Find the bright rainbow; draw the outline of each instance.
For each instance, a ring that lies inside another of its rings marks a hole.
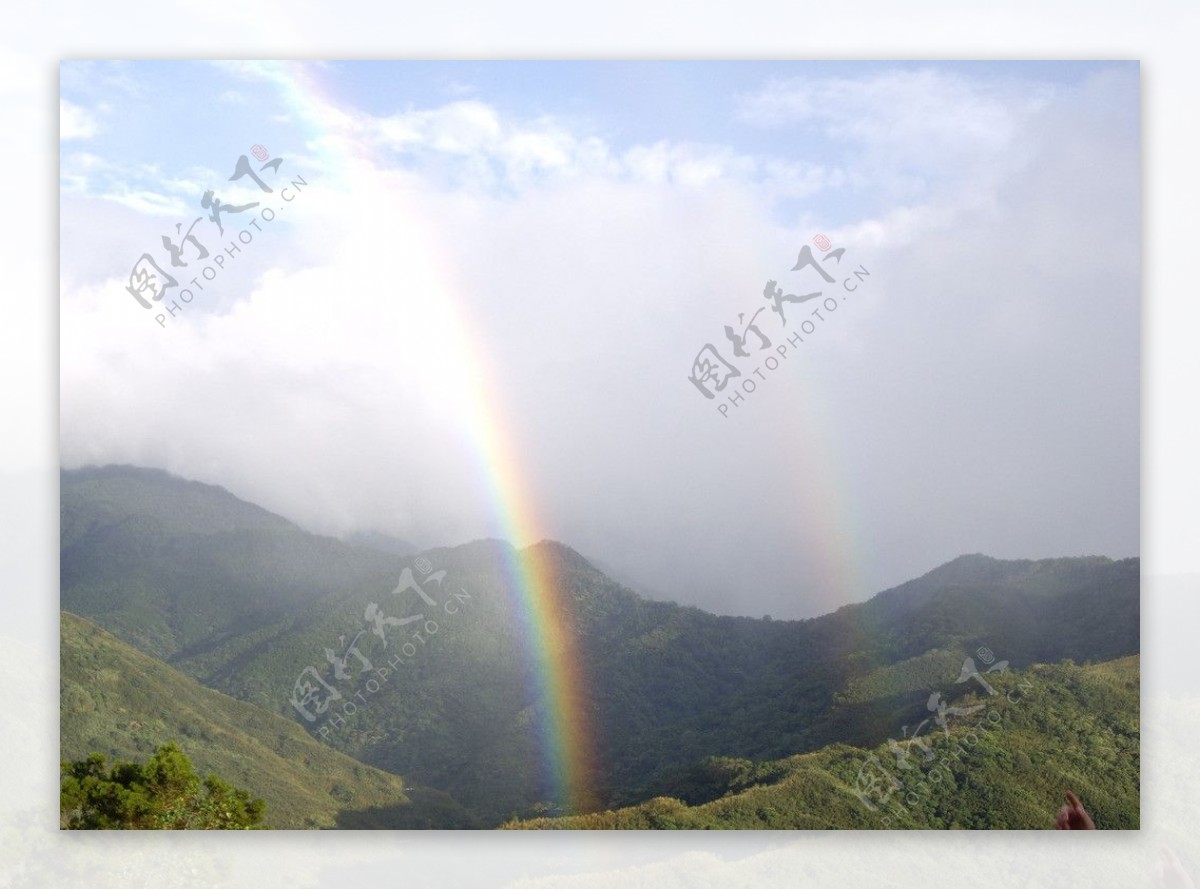
[[[593,750],[589,698],[562,583],[550,562],[536,545],[517,549],[524,542],[541,540],[539,521],[526,493],[528,489],[520,472],[520,459],[505,431],[505,417],[499,392],[486,384],[490,378],[484,346],[477,337],[470,337],[468,324],[460,318],[456,330],[472,344],[459,354],[473,357],[476,371],[466,416],[470,419],[481,471],[502,537],[514,544],[506,564],[507,581],[517,600],[526,651],[535,675],[539,740],[543,751],[545,776],[555,793],[556,800],[570,813],[585,812],[595,807]]]
[[[556,800],[569,814],[595,808],[592,720],[587,689],[560,580],[538,547],[528,545],[544,538],[521,468],[521,460],[507,432],[503,397],[495,385],[484,339],[474,334],[469,316],[459,307],[449,263],[440,256],[436,243],[423,246],[439,271],[439,330],[445,333],[447,349],[463,372],[456,377],[455,409],[466,426],[478,460],[478,476],[486,491],[498,535],[513,544],[505,567],[507,585],[516,597],[526,655],[534,677],[538,740],[542,753],[543,777]],[[333,181],[353,195],[355,190],[369,193],[370,185],[359,180],[378,163],[362,144],[353,115],[344,113],[328,85],[319,80],[319,67],[301,63],[269,63],[256,70],[274,84],[285,104],[306,126],[312,138],[307,147]]]

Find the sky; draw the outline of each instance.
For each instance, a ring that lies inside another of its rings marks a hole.
[[[729,614],[811,617],[868,597],[967,552],[1023,558],[1139,555],[1140,84],[1138,63],[636,62],[245,62],[72,62],[61,64],[60,448],[63,467],[129,462],[220,485],[323,535],[378,530],[430,547],[490,537],[562,540],[643,594]],[[157,302],[135,274],[145,253],[175,282]],[[212,220],[206,191],[226,209]]]

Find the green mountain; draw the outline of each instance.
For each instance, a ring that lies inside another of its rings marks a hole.
[[[61,473],[61,563],[62,607],[92,619],[141,650],[163,659],[248,633],[288,612],[311,605],[324,595],[347,592],[364,577],[393,566],[397,556],[309,534],[284,519],[238,499],[220,488],[173,477],[161,471],[114,466]]]
[[[871,751],[840,744],[770,763],[715,757],[671,777],[653,799],[631,807],[576,816],[515,821],[503,827],[515,829],[871,829],[890,828],[931,829],[1051,829],[1067,789],[1082,797],[1098,829],[1135,829],[1139,827],[1139,659],[1132,657],[1085,667],[1067,663],[987,676],[994,695],[977,688],[949,698],[950,707],[978,712],[946,719],[946,726],[896,748],[884,744]]]
[[[405,827],[473,827],[475,821],[442,792],[406,787],[403,778],[366,766],[314,740],[292,721],[206,688],[158,660],[137,651],[86,620],[67,612],[61,613],[61,759],[78,761],[95,752],[120,760],[145,761],[162,743],[177,741],[201,774],[213,773],[267,801],[266,824],[272,828]]]
[[[1107,661],[1139,652],[1139,563],[1099,557],[1007,562],[978,555],[961,557],[913,581],[820,618],[796,622],[730,617],[644,598],[612,580],[567,546],[547,541],[519,552],[503,541],[482,541],[408,556],[316,537],[219,489],[136,468],[108,467],[62,473],[62,605],[210,687],[286,717],[320,741],[373,766],[448,793],[489,826],[517,817],[565,813],[543,766],[542,729],[554,716],[543,712],[514,562],[536,562],[564,605],[564,633],[586,687],[577,703],[590,725],[592,809],[616,808],[646,800],[681,770],[717,756],[765,763],[841,743],[870,749],[888,741],[981,646],[1013,668],[1063,661]],[[308,722],[291,702],[296,691],[342,695]],[[403,621],[419,613],[420,622],[374,630],[368,613]],[[411,587],[395,594],[405,570],[421,582],[432,608]]]

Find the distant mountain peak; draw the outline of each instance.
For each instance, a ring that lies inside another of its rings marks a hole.
[[[141,517],[177,530],[216,532],[250,529],[299,530],[294,523],[256,504],[238,497],[220,486],[183,478],[163,470],[126,465],[104,465],[60,470],[60,500],[65,547],[77,536],[97,527],[135,517]]]
[[[1036,560],[1026,559],[1000,559],[979,553],[961,555],[916,578],[877,594],[872,600],[912,605],[925,600],[939,591],[959,587],[989,587],[1016,588],[1031,591],[1055,588],[1065,576],[1075,578],[1075,583],[1086,585],[1096,573],[1103,572],[1114,564],[1112,559],[1102,556],[1057,557]]]
[[[551,539],[542,539],[536,543],[523,548],[521,552],[548,558],[554,558],[576,566],[595,570],[595,568],[588,560],[572,547],[559,541]]]

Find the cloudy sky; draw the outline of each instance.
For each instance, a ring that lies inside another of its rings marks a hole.
[[[61,463],[137,463],[223,486],[320,534],[376,529],[430,546],[489,536],[563,540],[642,592],[732,614],[812,617],[920,574],[964,552],[1013,557],[1139,554],[1139,73],[1137,63],[63,63],[61,70]],[[144,254],[176,282],[156,301],[134,269],[149,270]],[[769,280],[783,297],[822,296],[776,305],[763,292]],[[794,270],[806,245],[817,263]],[[141,281],[145,309],[127,287]]]

